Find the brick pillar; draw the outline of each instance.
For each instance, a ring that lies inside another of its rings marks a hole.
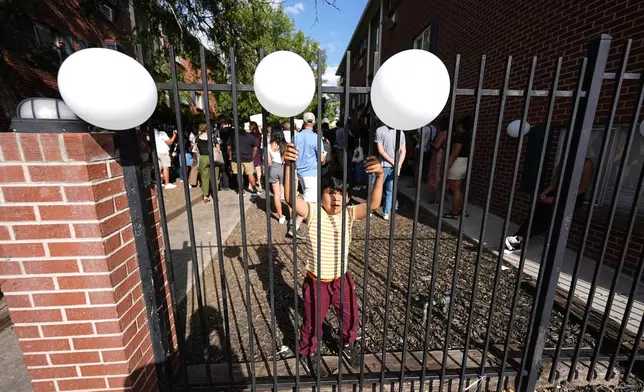
[[[73,390],[148,391],[157,389],[152,347],[122,170],[115,148],[114,133],[82,134],[22,134],[0,133],[0,282],[35,392]],[[157,205],[152,195],[153,209]]]

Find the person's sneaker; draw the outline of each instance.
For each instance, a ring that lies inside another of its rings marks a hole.
[[[507,253],[511,253],[518,250],[521,250],[522,243],[521,242],[516,236],[508,236],[507,238],[506,236],[504,243],[505,247],[504,252]]]
[[[390,219],[390,215],[388,214],[383,214],[382,217],[385,221],[389,221]]]
[[[177,185],[170,183],[169,184],[165,184],[164,187],[166,189],[173,189],[177,188]]]
[[[318,354],[314,353],[310,355],[300,355],[300,361],[304,368],[307,374],[311,377],[317,377],[318,375],[321,377],[327,377],[328,373],[325,368],[322,360],[320,359],[318,368]]]
[[[306,239],[306,237],[301,233],[299,229],[295,230],[295,232],[294,234],[293,226],[291,226],[286,235],[291,238],[295,235],[297,239]]]
[[[286,219],[285,216],[281,216],[279,219],[279,223],[280,225],[284,225],[286,223]]]
[[[355,342],[352,344],[344,346],[342,353],[348,364],[353,368],[360,366],[361,358],[360,354],[360,350],[357,346]]]

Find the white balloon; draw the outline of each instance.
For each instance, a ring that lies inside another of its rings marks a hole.
[[[296,116],[304,111],[310,104],[315,93],[315,78],[311,66],[300,56],[290,51],[278,51],[270,54],[263,59],[256,69],[254,76],[254,88],[257,98],[262,106],[269,112],[277,116],[286,117]]]
[[[514,120],[508,125],[507,130],[508,135],[515,138],[519,136],[519,135],[521,120]],[[523,133],[524,135],[528,133],[530,131],[531,125],[526,121],[524,126]]]
[[[124,54],[113,50],[101,48],[89,48],[77,52],[68,57],[61,66],[58,73],[58,86],[60,94],[67,105],[76,115],[92,125],[109,130],[123,130],[133,128],[148,120],[155,110],[157,103],[157,90],[154,80],[144,67],[132,58]]]
[[[373,108],[379,119],[390,127],[402,130],[410,130],[417,129],[431,122],[441,113],[449,97],[450,85],[450,79],[446,68],[440,59],[430,52],[415,49],[401,52],[388,59],[379,69],[373,81],[371,91],[371,99]]]

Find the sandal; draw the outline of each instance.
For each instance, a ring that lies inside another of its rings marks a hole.
[[[210,202],[210,197],[203,197],[203,201],[205,205],[206,204]]]
[[[461,216],[460,212],[459,214],[455,214],[452,212],[450,212],[443,215],[444,218],[453,219],[457,219]],[[469,214],[466,210],[465,215],[465,217],[469,217]]]

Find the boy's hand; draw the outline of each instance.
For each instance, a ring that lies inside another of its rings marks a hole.
[[[379,160],[374,156],[371,156],[366,159],[364,164],[365,170],[368,174],[372,174],[381,175],[383,174],[383,169],[381,164]]]
[[[296,161],[298,157],[298,151],[292,143],[289,143],[284,153],[284,159],[287,163],[291,163]]]

